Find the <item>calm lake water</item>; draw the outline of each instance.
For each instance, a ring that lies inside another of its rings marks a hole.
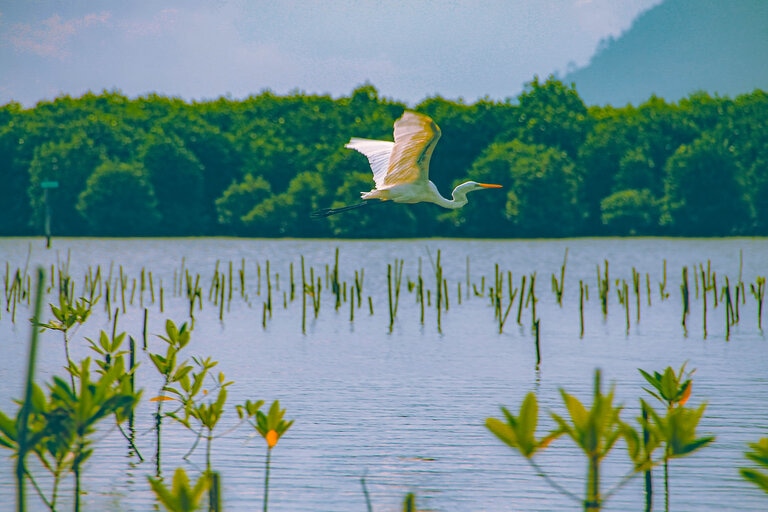
[[[213,465],[222,475],[225,511],[247,511],[261,507],[266,448],[264,442],[238,420],[234,405],[249,399],[279,400],[295,423],[273,451],[269,509],[277,511],[366,511],[363,476],[375,511],[399,511],[405,493],[415,492],[419,509],[446,511],[579,510],[579,504],[553,490],[518,456],[487,431],[483,423],[488,416],[501,417],[500,404],[516,410],[528,391],[537,391],[540,403],[540,433],[554,425],[547,412],[565,413],[559,393],[561,387],[590,404],[594,370],[602,368],[604,387],[615,382],[617,401],[626,405],[621,418],[634,423],[645,383],[637,370],[662,371],[666,366],[696,368],[691,405],[708,404],[698,433],[718,436],[711,446],[671,464],[671,510],[767,510],[768,497],[740,478],[737,467],[748,465],[743,455],[747,445],[768,434],[768,342],[758,326],[757,304],[748,287],[768,272],[768,239],[582,239],[539,241],[426,240],[347,241],[207,239],[140,240],[56,239],[48,251],[40,239],[0,239],[0,264],[8,262],[10,270],[67,264],[80,293],[88,266],[117,278],[120,265],[128,279],[126,312],[120,314],[118,328],[141,340],[144,307],[148,309],[149,352],[166,352],[160,338],[165,320],[188,321],[188,300],[172,292],[181,267],[199,275],[204,300],[185,356],[211,356],[231,384],[227,412],[213,446]],[[140,351],[137,384],[145,391],[136,415],[136,443],[147,461],[140,463],[108,419],[96,435],[95,453],[84,469],[85,510],[148,511],[156,506],[145,476],[154,474],[153,402],[161,382],[146,352]],[[19,305],[14,324],[4,296],[0,297],[0,409],[15,415],[13,399],[21,396],[28,347],[30,307]],[[488,295],[497,263],[505,278],[505,307],[507,299],[506,271],[512,271],[514,287],[535,272],[542,363],[537,370],[531,307],[524,308],[517,324],[517,296],[501,335]],[[739,304],[740,319],[726,340],[725,306],[710,303],[704,336],[702,300],[696,298],[692,268],[709,262],[720,287],[728,276],[733,292],[740,275],[746,287],[746,300]],[[563,487],[583,496],[586,462],[570,441],[562,437],[536,459]],[[205,461],[202,447],[183,460],[196,437],[167,419],[163,432],[163,474],[168,476],[181,465],[195,478]],[[301,255],[322,282],[321,307],[316,320],[308,299],[306,333],[302,334],[302,296],[290,301],[290,264],[299,280]],[[349,301],[338,309],[326,283],[326,266],[333,267],[337,247],[341,280],[350,284],[364,268],[362,303],[351,321]],[[65,354],[60,333],[43,332],[36,380],[41,383],[63,373]],[[73,360],[95,355],[83,339],[112,328],[102,300],[72,343]],[[220,322],[219,308],[207,299],[217,261],[226,275],[231,260],[237,286]],[[643,481],[639,476],[612,496],[605,510],[644,510]],[[389,330],[387,264],[404,261],[399,306],[393,330]],[[0,450],[0,508],[6,510],[15,503],[13,460]],[[608,491],[629,469],[624,445],[617,447],[603,469],[603,490]],[[439,250],[450,305],[438,331],[433,266]],[[165,313],[147,292],[130,302],[130,287],[143,269],[152,272],[157,296],[162,279]],[[417,297],[406,285],[417,280],[420,268],[433,302],[421,324]],[[681,325],[681,269],[690,268],[691,307],[686,335]],[[611,286],[607,318],[601,312],[596,275],[608,260]],[[551,289],[551,274],[558,274],[568,248],[562,308]],[[263,328],[267,260],[270,265],[274,312]],[[628,282],[630,293],[630,326],[617,295],[616,280]],[[584,337],[580,336],[579,281],[589,287],[584,308]],[[663,510],[662,470],[655,470],[655,510]],[[632,268],[641,275],[639,323],[632,283]],[[71,480],[61,490],[61,510],[70,509]],[[244,258],[247,301],[242,298],[237,274]],[[666,259],[668,299],[662,301],[659,288]],[[29,510],[45,509],[32,493]],[[482,296],[467,293],[467,278]],[[650,307],[645,275],[650,283]]]

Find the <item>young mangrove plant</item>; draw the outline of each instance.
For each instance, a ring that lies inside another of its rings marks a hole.
[[[197,437],[195,443],[185,458],[192,453],[201,439],[206,441],[206,467],[208,471],[212,471],[211,458],[212,443],[214,439],[214,431],[219,421],[223,415],[227,397],[227,389],[233,382],[227,381],[222,371],[215,377],[211,376],[211,371],[218,363],[209,358],[201,359],[193,356],[193,361],[198,368],[197,372],[189,372],[185,374],[175,383],[167,387],[166,391],[176,396],[181,405],[181,410],[167,414],[195,433]],[[213,387],[216,391],[215,398],[213,393],[203,388],[207,376],[213,379]],[[201,394],[209,400],[203,401],[199,398]]]
[[[59,293],[59,307],[52,304],[49,305],[54,318],[43,324],[39,328],[61,332],[64,340],[65,354],[67,361],[67,368],[71,369],[75,365],[70,355],[69,344],[72,337],[77,330],[86,322],[90,315],[92,310],[93,304],[83,297],[73,302],[68,294],[64,293]],[[74,380],[72,377],[70,382],[74,388]]]
[[[149,400],[157,403],[155,415],[156,447],[156,476],[161,476],[161,431],[163,415],[162,406],[164,401],[171,401],[175,399],[166,394],[174,383],[180,382],[194,368],[186,362],[177,363],[178,353],[189,343],[191,335],[185,322],[178,328],[172,320],[166,320],[166,336],[157,336],[168,344],[165,354],[159,353],[149,353],[150,359],[163,378],[163,383],[157,395]]]
[[[96,371],[103,375],[110,370],[114,365],[126,370],[129,388],[132,393],[134,392],[134,377],[137,366],[135,363],[135,343],[131,337],[131,354],[130,362],[126,368],[125,355],[129,353],[122,349],[122,345],[126,336],[126,333],[115,334],[114,331],[111,337],[102,330],[99,335],[98,341],[86,338],[90,345],[90,348],[103,358],[94,360],[100,369]],[[129,429],[133,429],[133,410],[131,409],[128,417],[120,417],[119,412],[116,412],[116,424],[122,435],[129,443],[131,448],[142,462],[143,458],[133,439],[133,431],[130,436],[123,430],[122,425],[127,419],[129,424]]]
[[[0,446],[12,450],[16,461],[17,511],[22,512],[26,511],[26,481],[29,480],[38,496],[48,509],[52,511],[56,510],[60,484],[64,476],[71,472],[72,462],[69,439],[65,438],[68,432],[55,431],[55,424],[49,423],[51,405],[43,390],[33,383],[30,391],[26,394],[26,398],[15,417],[10,417],[0,410]],[[29,471],[26,461],[27,454],[34,454],[43,466],[51,475],[50,497],[47,497],[34,475]]]
[[[640,369],[640,373],[655,389],[642,388],[666,406],[666,414],[663,416],[653,409],[648,403],[641,399],[641,407],[643,414],[640,420],[646,435],[646,450],[650,456],[655,450],[663,445],[663,452],[662,460],[664,467],[665,510],[669,511],[670,490],[669,483],[669,464],[671,459],[686,456],[713,442],[715,436],[696,437],[696,429],[707,405],[701,404],[697,409],[684,407],[691,395],[692,383],[690,377],[695,371],[686,372],[684,363],[676,373],[670,366],[666,368],[663,373],[656,372],[652,375]]]
[[[679,458],[689,455],[714,441],[714,436],[696,437],[696,430],[707,404],[702,404],[697,409],[680,406],[668,409],[665,416],[659,414],[641,399],[642,408],[648,418],[645,422],[645,426],[649,435],[649,440],[646,444],[646,449],[649,454],[663,444],[664,483],[665,493],[665,512],[670,510],[669,462],[673,458]]]
[[[259,410],[264,401],[251,402],[247,400],[245,404],[237,406],[238,415],[242,418],[246,419],[251,426],[260,434],[267,444],[267,453],[265,465],[264,496],[263,507],[264,512],[268,512],[268,502],[269,480],[272,449],[276,446],[279,440],[292,425],[294,420],[287,421],[283,419],[286,412],[286,409],[280,409],[279,401],[275,400],[271,405],[267,414]]]
[[[31,451],[35,453],[43,466],[53,474],[53,493],[50,499],[45,498],[40,488],[28,474],[36,490],[50,510],[56,510],[58,485],[63,475],[72,472],[74,479],[74,512],[80,511],[81,477],[83,465],[93,452],[91,436],[96,430],[96,424],[103,418],[114,415],[117,419],[126,418],[138,402],[141,392],[131,392],[126,369],[117,363],[102,374],[98,380],[91,380],[90,357],[77,364],[73,364],[72,369],[77,379],[77,386],[72,386],[64,379],[54,376],[47,401],[39,387],[34,393],[34,408],[29,425],[29,432],[34,434],[34,446]],[[6,430],[7,422],[4,418],[0,423],[6,441],[0,441],[0,445],[8,446],[13,432]]]
[[[543,477],[553,488],[581,505],[586,512],[599,510],[612,494],[628,482],[630,478],[648,464],[638,446],[638,432],[619,418],[623,407],[613,405],[613,387],[607,394],[603,394],[600,384],[601,378],[600,370],[596,370],[595,377],[593,403],[591,409],[587,409],[577,398],[564,390],[560,390],[569,418],[551,413],[558,426],[541,439],[537,439],[538,407],[536,395],[532,392],[525,397],[517,417],[502,406],[505,421],[492,417],[486,420],[486,427],[503,442],[523,455],[538,475]],[[533,459],[535,454],[563,435],[567,436],[583,451],[587,461],[586,490],[583,498],[565,488],[550,477]],[[601,464],[619,439],[625,439],[629,448],[628,452],[633,462],[633,470],[619,481],[611,490],[604,494],[601,488]]]
[[[79,510],[81,469],[83,464],[92,453],[90,435],[95,432],[95,424],[105,417],[114,415],[118,422],[124,421],[135,407],[141,397],[141,391],[135,393],[131,388],[129,375],[122,363],[123,359],[119,359],[110,367],[102,371],[100,377],[96,382],[90,379],[90,358],[85,358],[75,370],[79,385],[79,391],[69,387],[63,379],[55,378],[51,391],[51,400],[54,405],[54,412],[58,418],[63,418],[65,423],[72,431],[74,440],[72,469],[75,480],[75,511]]]
[[[161,478],[147,477],[151,487],[160,504],[169,512],[190,512],[199,510],[202,505],[205,492],[211,487],[212,478],[210,473],[206,472],[202,473],[194,485],[191,485],[189,478],[186,472],[183,468],[179,467],[175,471],[170,489],[166,487]]]

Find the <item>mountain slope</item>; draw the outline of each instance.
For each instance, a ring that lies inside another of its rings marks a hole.
[[[627,103],[638,104],[648,99],[652,94],[674,101],[700,90],[713,94],[732,96],[751,91],[756,88],[768,89],[768,0],[667,0],[661,4],[643,13],[636,19],[631,28],[617,39],[604,41],[588,65],[566,75],[563,79],[566,83],[574,82],[579,93],[587,104],[609,104],[621,106]]]

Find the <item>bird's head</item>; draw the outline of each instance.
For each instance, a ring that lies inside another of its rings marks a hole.
[[[456,207],[460,207],[467,203],[467,194],[470,192],[483,189],[498,188],[502,188],[502,185],[494,184],[480,183],[473,181],[468,181],[456,187],[453,192],[453,197]]]
[[[456,188],[455,192],[461,192],[466,193],[478,190],[485,189],[498,188],[502,188],[502,185],[496,184],[481,183],[473,181],[469,181],[460,185]]]

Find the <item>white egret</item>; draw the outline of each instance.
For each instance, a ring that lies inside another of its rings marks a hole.
[[[467,204],[467,193],[477,190],[502,187],[497,184],[490,184],[468,181],[456,187],[452,194],[452,200],[442,196],[433,182],[429,180],[429,165],[432,154],[441,134],[439,127],[430,117],[411,111],[406,111],[394,124],[394,142],[357,138],[353,137],[345,147],[359,151],[368,158],[373,174],[375,185],[373,190],[361,193],[363,202],[343,207],[321,209],[312,213],[312,217],[324,217],[364,206],[372,199],[402,203],[430,202],[447,209],[457,209]]]

